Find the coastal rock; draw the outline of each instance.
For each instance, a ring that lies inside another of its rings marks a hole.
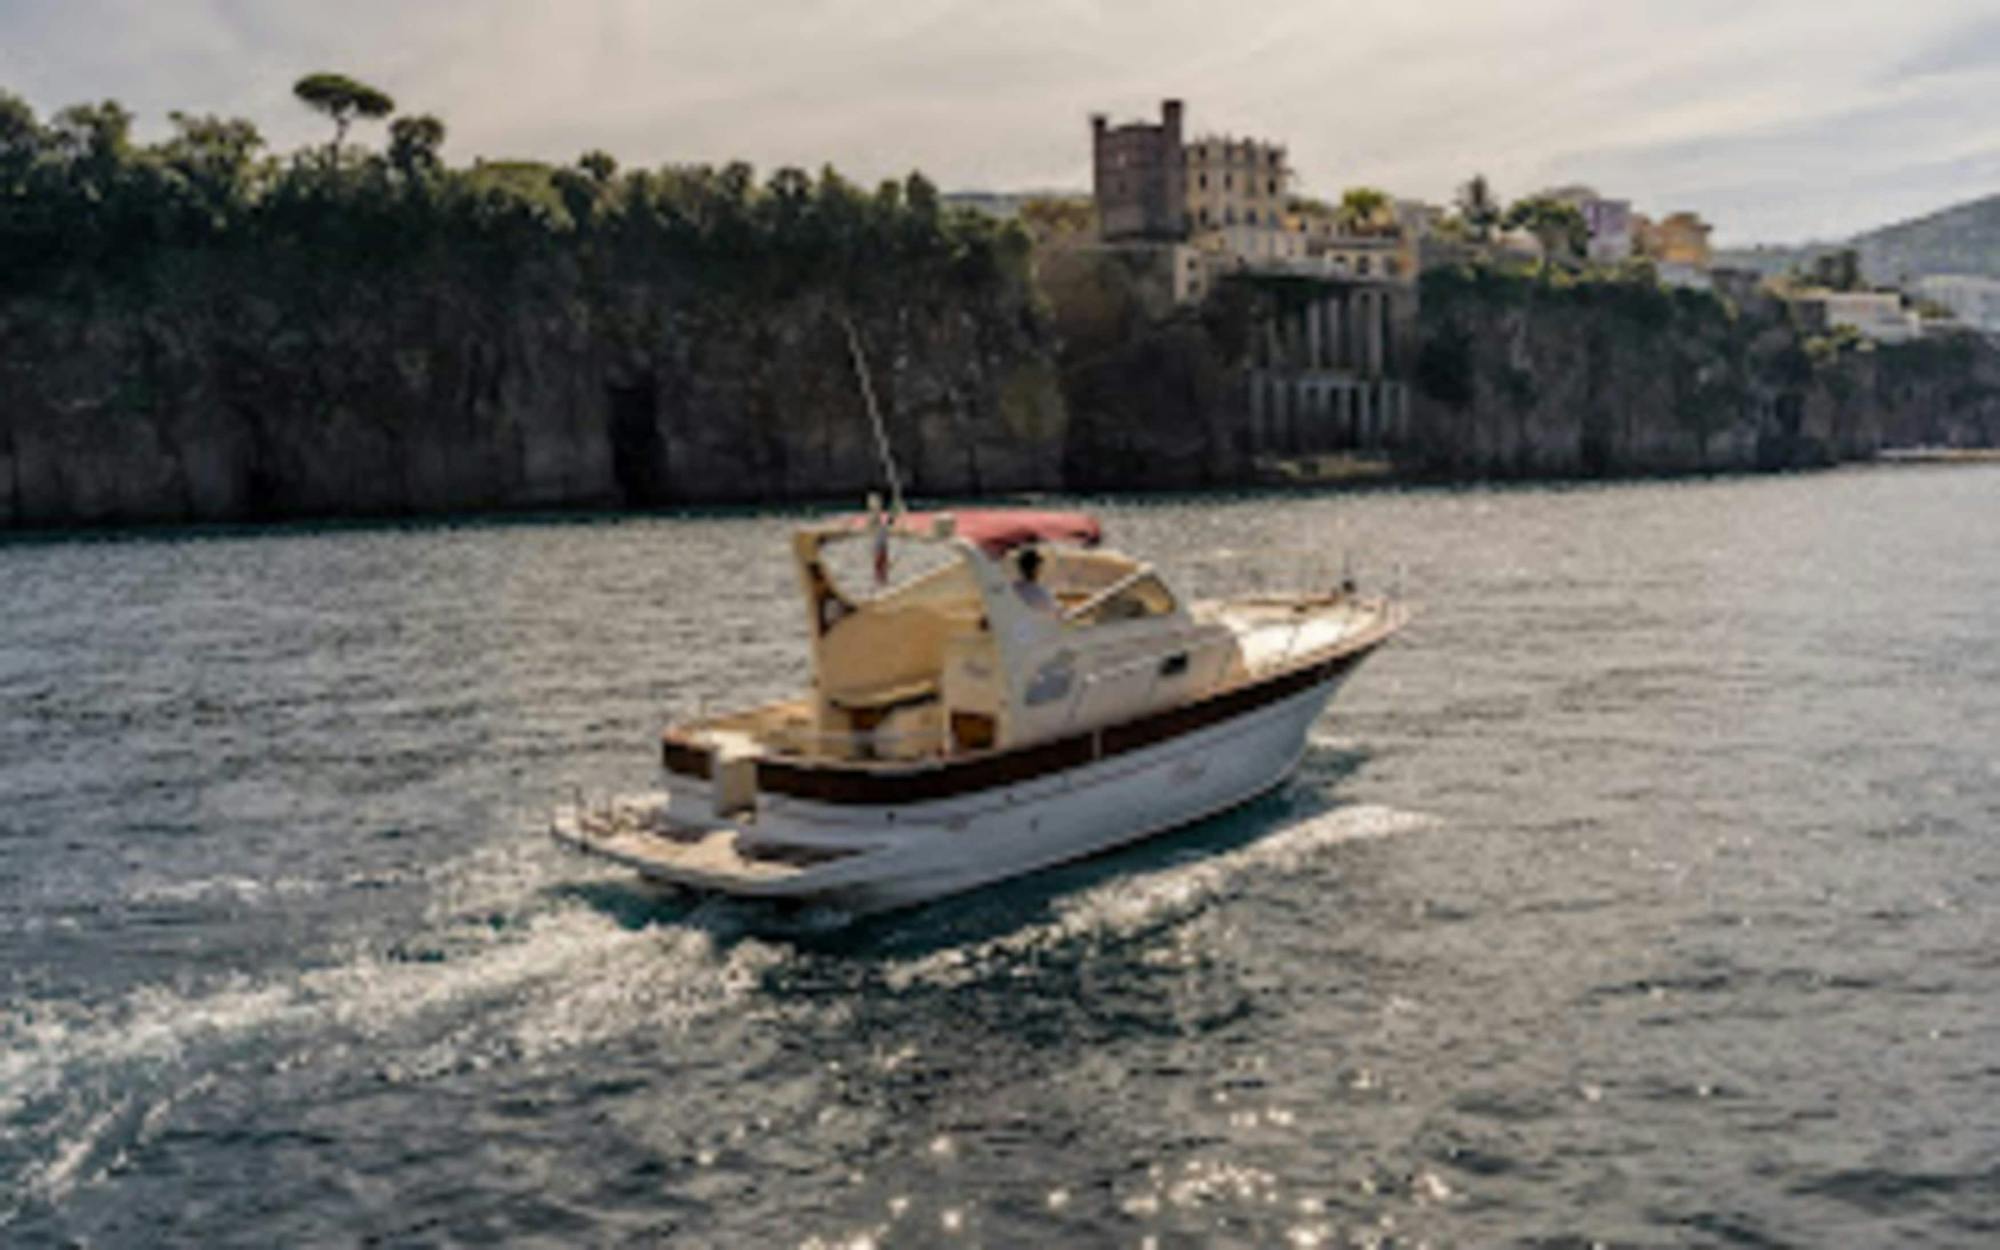
[[[1885,446],[1918,442],[1980,442],[1991,438],[2000,353],[1981,339],[1883,346],[1848,337],[1813,338],[1793,323],[1781,301],[1759,298],[1742,306],[1709,292],[1661,289],[1638,282],[1588,282],[1486,271],[1441,271],[1427,275],[1423,285],[1414,418],[1403,458],[1416,472],[1443,477],[1607,476],[1818,467],[1872,456]]]
[[[808,289],[777,300],[716,302],[663,282],[597,290],[560,267],[491,277],[444,271],[366,283],[324,273],[256,274],[219,263],[182,266],[176,280],[112,292],[70,291],[0,304],[0,521],[23,527],[544,508],[651,507],[782,498],[853,497],[882,485],[881,466],[841,324],[852,317],[911,493],[967,494],[1059,484],[1067,425],[1040,325],[1024,291],[892,290],[861,305]]]

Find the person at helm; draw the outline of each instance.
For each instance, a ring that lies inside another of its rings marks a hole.
[[[1038,579],[1043,559],[1039,551],[1029,546],[1017,557],[1016,564],[1018,576],[1013,589],[1018,598],[1027,606],[1037,611],[1053,615],[1057,613],[1057,606],[1054,599]]]

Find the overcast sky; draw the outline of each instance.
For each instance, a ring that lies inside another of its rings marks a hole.
[[[831,162],[862,181],[921,168],[946,188],[1088,187],[1087,113],[1151,117],[1165,94],[1187,99],[1191,128],[1284,140],[1307,190],[1322,194],[1365,183],[1437,200],[1478,170],[1510,196],[1556,182],[1586,181],[1655,213],[1687,206],[1708,215],[1728,243],[1844,235],[2000,189],[2000,3],[1980,0],[1259,0],[570,0],[0,0],[0,84],[45,112],[82,99],[118,98],[157,133],[171,108],[248,116],[284,148],[321,137],[325,128],[289,98],[289,83],[306,70],[340,69],[384,87],[406,110],[435,112],[449,124],[451,155],[569,158],[596,146],[630,164],[747,158],[760,167]]]

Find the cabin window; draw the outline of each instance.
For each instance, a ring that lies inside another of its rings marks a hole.
[[[1135,579],[1089,606],[1072,618],[1076,623],[1087,627],[1170,615],[1176,610],[1176,604],[1172,595],[1156,575],[1148,574]]]

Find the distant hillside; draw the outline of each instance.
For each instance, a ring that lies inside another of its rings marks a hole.
[[[1969,274],[2000,278],[2000,194],[1948,208],[1924,217],[1874,230],[1844,242],[1718,250],[1716,263],[1774,274],[1796,268],[1817,256],[1844,246],[1858,250],[1865,275],[1873,282],[1889,284],[1936,274]]]
[[[2000,194],[1953,207],[1910,222],[1886,227],[1857,237],[1852,244],[1859,251],[1865,272],[1877,281],[1890,282],[1936,274],[1973,274],[2000,278]]]

